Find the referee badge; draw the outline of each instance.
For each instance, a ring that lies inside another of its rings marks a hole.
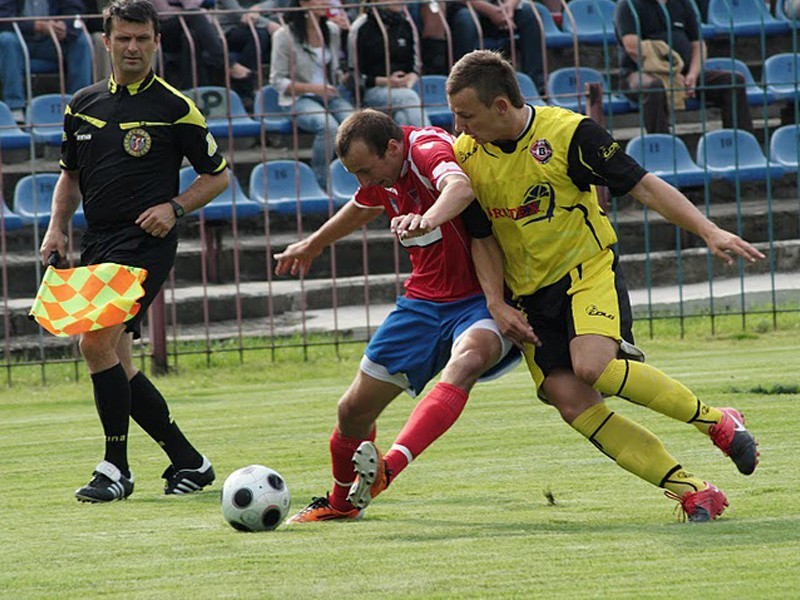
[[[134,128],[127,132],[124,138],[123,143],[124,148],[127,153],[135,157],[140,157],[146,154],[151,149],[152,141],[150,134],[146,130],[139,128]]]

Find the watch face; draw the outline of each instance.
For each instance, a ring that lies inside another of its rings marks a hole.
[[[177,202],[173,200],[173,201],[170,202],[172,206],[174,214],[176,218],[180,218],[184,216],[185,212],[184,208]]]

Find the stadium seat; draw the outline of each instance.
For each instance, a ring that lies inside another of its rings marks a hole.
[[[800,57],[792,53],[784,53],[771,56],[764,62],[764,82],[768,92],[772,94],[775,101],[789,101],[800,100]]]
[[[760,36],[763,30],[765,35],[773,35],[787,32],[789,27],[787,22],[777,19],[770,14],[766,4],[763,0],[710,0],[708,7],[708,23],[715,27],[717,35],[727,35],[732,32],[735,36]]]
[[[0,207],[0,227],[5,231],[15,231],[24,228],[27,224],[25,220],[6,206],[4,202],[0,199],[1,206]]]
[[[3,150],[10,150],[26,148],[30,148],[31,135],[22,131],[17,124],[8,107],[4,102],[0,101],[0,147]]]
[[[415,90],[417,91],[426,110],[426,112],[432,124],[447,129],[452,128],[453,122],[453,116],[449,108],[445,91],[446,76],[442,75],[423,75],[420,80],[415,86]]]
[[[338,158],[331,162],[330,169],[331,176],[330,180],[332,193],[335,198],[342,202],[346,202],[350,200],[358,189],[359,185],[357,178],[351,173],[347,171],[341,162]]]
[[[573,42],[572,34],[563,32],[556,24],[548,8],[537,1],[531,3],[537,11],[540,17],[544,31],[545,41],[548,48],[559,48],[571,46]]]
[[[709,174],[698,166],[692,159],[685,144],[679,137],[666,134],[646,134],[629,140],[625,151],[641,164],[644,168],[678,188],[685,187],[703,186],[709,179]]]
[[[799,18],[786,11],[791,0],[777,0],[775,7],[775,15],[778,20],[786,21],[789,27],[795,29],[799,28],[800,22]]]
[[[798,146],[800,143],[800,125],[795,124],[781,127],[775,130],[772,135],[770,142],[770,159],[782,165],[788,170],[796,170],[800,169],[800,153]]]
[[[52,146],[60,146],[62,142],[64,111],[71,98],[71,94],[43,94],[33,98],[28,105],[26,115],[26,126],[36,142]]]
[[[229,184],[226,190],[197,212],[203,216],[206,221],[214,222],[221,221],[232,221],[234,211],[238,219],[254,217],[263,212],[262,206],[248,198],[242,189],[232,169],[229,173]],[[198,176],[191,165],[180,169],[180,193],[184,192],[195,180]]]
[[[564,32],[572,35],[573,31],[572,21],[567,14],[567,10],[571,13],[575,21],[575,28],[578,40],[580,44],[600,45],[604,44],[616,45],[616,38],[613,19],[616,5],[610,0],[572,0],[566,4],[562,22],[562,28]]]
[[[541,97],[535,85],[529,76],[525,73],[517,72],[516,74],[520,89],[525,101],[533,105],[545,106],[547,104]]]
[[[265,132],[286,135],[292,133],[292,121],[283,111],[278,103],[278,92],[270,85],[266,85],[257,91],[254,104],[254,116],[256,120],[260,120],[264,123]]]
[[[202,86],[195,89],[182,91],[189,98],[193,99],[206,118],[207,124],[210,131],[215,138],[221,139],[228,138],[229,132],[235,137],[255,137],[260,135],[260,124],[248,115],[238,94],[230,89],[230,107],[228,101],[228,93],[225,87],[219,86]]]
[[[747,92],[748,103],[753,106],[761,106],[772,103],[774,99],[772,94],[767,91],[756,83],[750,70],[745,63],[737,59],[733,59],[725,57],[707,59],[705,63],[705,70],[711,70],[732,71],[740,73],[744,76],[747,88]]]
[[[256,201],[266,205],[271,212],[283,214],[295,214],[299,207],[303,214],[328,214],[330,198],[320,187],[311,168],[303,162],[290,160],[277,160],[258,164],[251,173],[249,188],[251,197]],[[345,202],[333,197],[333,209]]]
[[[783,166],[767,159],[754,135],[744,130],[726,129],[721,129],[705,133],[699,140],[696,156],[696,162],[701,168],[705,167],[714,179],[725,179],[729,181],[744,181],[765,180],[768,176],[772,179],[780,178],[784,173]]]
[[[561,106],[581,113],[585,112],[585,84],[590,83],[601,83],[603,88],[603,100],[604,112],[612,114],[620,114],[634,111],[633,105],[623,96],[615,93],[608,95],[609,85],[605,77],[597,70],[586,67],[577,68],[571,67],[557,69],[548,76],[548,87],[551,104]]]
[[[40,227],[46,227],[50,221],[52,198],[54,189],[59,177],[59,173],[39,173],[26,176],[19,179],[15,187],[13,197],[13,211],[22,218],[25,223],[32,224],[36,223]],[[74,227],[83,228],[87,226],[82,206],[79,206],[73,217],[72,222]]]

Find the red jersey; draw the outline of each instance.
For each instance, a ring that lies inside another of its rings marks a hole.
[[[467,177],[456,161],[452,145],[455,138],[445,131],[435,127],[418,128],[403,127],[406,156],[400,177],[392,188],[377,187],[359,188],[354,197],[355,204],[364,207],[383,207],[390,218],[411,213],[423,214],[438,198],[443,179],[448,175],[456,174]],[[482,292],[471,258],[470,239],[459,216],[425,235],[399,241],[410,254],[412,273],[404,284],[407,298],[441,302],[456,301]]]

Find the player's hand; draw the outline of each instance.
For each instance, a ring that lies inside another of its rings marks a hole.
[[[708,246],[713,255],[719,257],[728,265],[734,264],[734,255],[739,256],[748,262],[753,263],[765,258],[765,255],[758,250],[751,244],[738,236],[721,228],[716,228],[706,240]]]
[[[44,236],[40,249],[40,254],[43,265],[48,265],[50,260],[51,255],[56,254],[59,260],[66,258],[66,250],[67,236],[60,230],[48,228]]]
[[[315,247],[306,240],[304,240],[290,245],[281,253],[274,256],[277,262],[275,269],[276,275],[284,275],[288,273],[294,276],[300,275],[304,276],[307,274],[314,259],[321,254],[321,250]]]
[[[398,236],[400,240],[422,236],[430,232],[432,228],[428,220],[422,215],[414,213],[393,217],[390,224],[390,231]]]
[[[177,221],[171,204],[167,202],[150,207],[142,212],[136,220],[136,224],[142,229],[152,236],[162,238],[166,236],[172,229],[175,225]]]
[[[491,308],[490,311],[501,332],[507,337],[517,346],[522,348],[524,344],[532,344],[536,346],[541,346],[541,342],[523,313],[515,308],[503,302]]]

